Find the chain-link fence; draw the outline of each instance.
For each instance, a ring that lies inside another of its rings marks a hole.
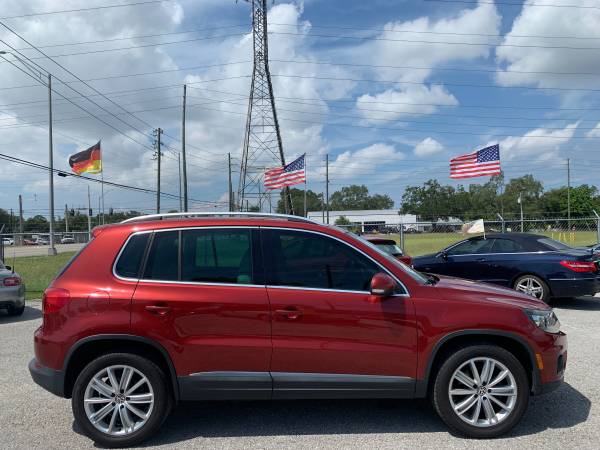
[[[407,254],[414,256],[437,252],[450,245],[471,236],[476,235],[466,233],[469,223],[458,220],[445,221],[444,220],[406,223],[392,225],[383,223],[355,222],[348,224],[336,224],[358,234],[367,235],[382,235],[395,240]],[[518,233],[523,232],[544,235],[574,247],[589,246],[600,242],[600,218],[593,217],[570,219],[561,218],[553,219],[539,219],[484,221],[485,233],[499,232]]]
[[[30,232],[28,233],[0,233],[0,258],[4,257],[2,251],[6,252],[7,248],[13,247],[30,246],[49,245],[49,233],[42,233]],[[89,242],[89,233],[86,231],[78,231],[76,232],[59,232],[54,234],[55,244],[62,244],[66,245],[71,244],[83,244]]]

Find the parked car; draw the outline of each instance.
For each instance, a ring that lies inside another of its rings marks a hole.
[[[509,289],[457,279],[422,275],[356,235],[299,217],[235,213],[229,217],[188,213],[145,216],[94,229],[92,241],[64,268],[43,294],[43,324],[34,334],[35,357],[28,366],[34,381],[56,395],[71,398],[77,427],[102,446],[136,445],[158,430],[175,403],[184,401],[331,398],[422,398],[430,395],[440,417],[456,432],[479,438],[499,436],[513,428],[522,419],[530,397],[559,387],[567,360],[567,340],[552,309],[538,299]]]
[[[412,263],[412,258],[404,253],[395,240],[379,235],[362,235],[363,238],[377,246],[378,248],[402,262],[410,266]]]
[[[0,259],[0,309],[6,309],[9,315],[18,316],[23,314],[25,306],[25,287],[19,274],[12,271],[11,267],[5,265]]]
[[[585,296],[600,292],[600,254],[593,253],[589,248],[572,248],[560,242],[543,235],[520,233],[495,233],[484,236],[473,237],[454,244],[437,253],[413,258],[413,266],[419,271],[488,282],[512,288],[548,302],[553,298]]]
[[[10,246],[14,245],[14,239],[9,237],[6,237],[2,238],[2,244],[6,246]]]
[[[37,240],[24,238],[23,241],[23,245],[28,246],[33,246],[38,245]]]
[[[63,235],[60,242],[62,243],[60,244],[73,244],[75,243],[75,239],[73,235]]]
[[[34,245],[49,245],[50,243],[49,239],[45,237],[38,237],[35,241],[36,244]]]

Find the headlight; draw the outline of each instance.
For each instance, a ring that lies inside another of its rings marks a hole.
[[[560,323],[558,319],[553,310],[525,310],[525,312],[532,321],[541,329],[546,332],[557,334],[560,330]]]

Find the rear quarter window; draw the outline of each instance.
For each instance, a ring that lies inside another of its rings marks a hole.
[[[150,233],[132,235],[126,243],[115,265],[115,274],[124,278],[139,278],[140,268],[150,235]]]

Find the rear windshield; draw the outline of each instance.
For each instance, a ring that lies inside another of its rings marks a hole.
[[[563,243],[553,239],[549,238],[542,238],[537,241],[550,249],[555,250],[566,250],[571,249],[571,247]]]

